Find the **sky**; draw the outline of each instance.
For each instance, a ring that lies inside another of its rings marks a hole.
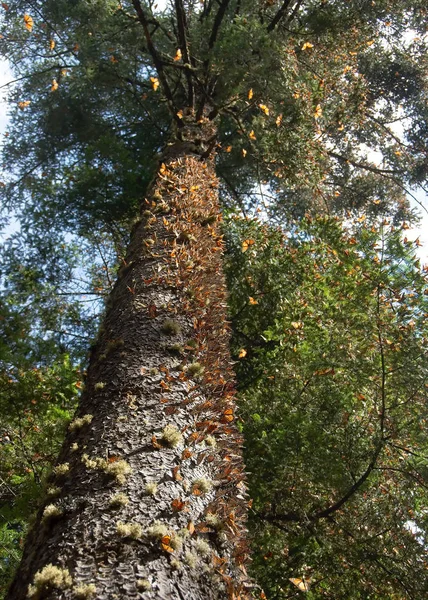
[[[0,86],[4,85],[13,79],[10,71],[6,62],[0,60]],[[7,123],[7,105],[3,102],[0,101],[0,135],[4,136],[3,135],[5,131]],[[5,92],[5,88],[0,90],[0,99],[3,95],[1,92]]]

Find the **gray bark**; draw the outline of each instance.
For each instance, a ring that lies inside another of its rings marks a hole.
[[[212,138],[212,125],[206,120],[187,129],[198,139],[195,145],[183,136],[164,155],[159,172],[142,206],[142,218],[133,233],[127,258],[109,300],[105,320],[92,355],[79,408],[70,429],[48,486],[50,490],[27,540],[22,562],[6,600],[31,598],[165,599],[209,599],[245,596],[243,563],[246,553],[244,526],[246,504],[239,436],[234,426],[233,379],[229,352],[225,302],[225,284],[221,269],[222,240],[219,231],[220,216],[213,158],[203,159],[195,153],[201,139]],[[63,571],[45,569],[49,564]]]

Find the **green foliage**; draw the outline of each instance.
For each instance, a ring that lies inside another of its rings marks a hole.
[[[423,597],[427,592],[426,567],[426,466],[427,446],[426,439],[428,370],[426,353],[428,304],[427,281],[414,254],[414,244],[402,241],[402,231],[386,223],[365,226],[364,219],[342,224],[338,219],[316,218],[295,223],[288,235],[254,221],[230,220],[228,270],[234,354],[239,360],[237,368],[250,490],[253,503],[250,513],[253,539],[253,571],[269,598],[288,598],[298,590],[290,579],[310,581],[310,597],[359,598]]]
[[[68,356],[63,356],[47,367],[42,366],[31,368],[26,365],[22,369],[3,362],[0,373],[0,552],[0,594],[4,593],[19,559],[22,542],[29,520],[38,506],[43,493],[44,483],[61,445],[68,422],[74,410],[80,386],[81,372],[71,364]]]

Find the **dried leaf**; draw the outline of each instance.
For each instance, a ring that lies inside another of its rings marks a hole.
[[[190,535],[194,535],[193,534],[195,530],[195,527],[193,522],[191,521],[190,520],[187,526],[188,532],[189,530]]]
[[[173,478],[175,481],[179,481],[183,479],[183,478],[179,472],[179,467],[177,464],[177,466],[173,468],[172,472],[173,474]]]
[[[172,501],[171,506],[174,512],[180,512],[185,508],[186,504],[187,503],[183,501],[178,498],[176,498]]]

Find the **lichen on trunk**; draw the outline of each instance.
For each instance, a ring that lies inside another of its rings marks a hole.
[[[188,122],[177,139],[164,152],[158,173],[142,205],[141,220],[133,230],[128,254],[108,302],[105,319],[91,357],[81,402],[48,485],[48,494],[26,543],[23,561],[7,596],[8,600],[31,598],[111,598],[204,599],[245,596],[245,567],[246,548],[244,526],[246,499],[239,435],[234,424],[234,391],[226,317],[226,292],[221,263],[223,243],[219,228],[218,184],[214,170],[214,158],[203,141],[214,139],[213,123],[203,117],[197,122],[187,116]]]

